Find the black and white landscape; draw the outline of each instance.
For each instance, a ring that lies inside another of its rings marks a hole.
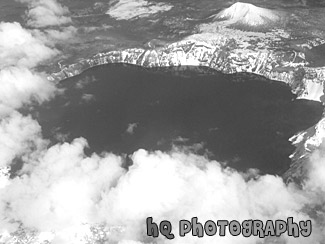
[[[325,2],[321,0],[231,1],[207,0],[164,1],[152,0],[0,0],[0,244],[22,244],[155,243],[233,243],[248,244],[273,243],[284,244],[325,243],[325,162],[324,149],[325,127],[324,104],[325,54]],[[311,220],[312,232],[309,237],[288,235],[259,237],[205,235],[202,239],[190,234],[180,237],[178,221],[198,217],[201,223],[211,220],[262,220],[285,220],[292,216],[296,222]],[[157,239],[147,235],[146,220],[150,216],[157,223],[166,219],[172,223],[175,239],[169,240],[161,234]]]

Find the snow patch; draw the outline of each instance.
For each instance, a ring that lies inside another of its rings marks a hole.
[[[106,13],[107,14],[114,18],[118,20],[129,20],[138,17],[147,17],[153,14],[160,12],[164,12],[169,10],[173,7],[172,6],[164,3],[157,3],[149,2],[145,0],[137,0],[133,1],[125,0],[120,0],[117,4],[113,5]]]
[[[324,91],[323,84],[322,82],[316,82],[308,80],[309,81],[305,81],[306,86],[305,91],[298,99],[304,99],[316,101],[321,102],[321,97],[325,96],[324,95]]]

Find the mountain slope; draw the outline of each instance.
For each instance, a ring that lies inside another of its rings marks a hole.
[[[257,7],[251,4],[238,2],[228,8],[223,10],[215,16],[214,20],[223,20],[224,24],[228,25],[235,24],[239,24],[247,26],[259,26],[277,22],[280,21],[281,17],[279,13],[275,11],[263,8]]]

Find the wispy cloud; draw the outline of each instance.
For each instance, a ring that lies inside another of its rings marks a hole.
[[[27,24],[32,27],[45,27],[62,25],[71,23],[72,21],[69,16],[69,11],[67,7],[63,6],[56,0],[16,0],[27,4],[28,8],[26,12],[27,18]]]

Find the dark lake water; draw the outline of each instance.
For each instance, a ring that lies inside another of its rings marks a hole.
[[[140,148],[167,151],[174,145],[181,146],[191,146],[199,153],[209,152],[209,158],[225,162],[237,169],[258,168],[264,173],[281,173],[287,168],[290,162],[288,157],[295,149],[287,140],[297,132],[313,125],[320,119],[323,109],[320,103],[303,100],[296,100],[289,87],[279,82],[270,81],[258,76],[245,74],[229,75],[218,74],[208,75],[198,75],[194,74],[184,77],[170,73],[145,70],[139,67],[122,65],[107,65],[91,69],[78,76],[62,81],[61,86],[66,89],[64,93],[49,103],[35,110],[35,114],[43,128],[44,135],[55,143],[63,134],[68,142],[77,137],[85,137],[90,145],[90,151],[102,152],[106,151],[122,154],[129,154]]]

